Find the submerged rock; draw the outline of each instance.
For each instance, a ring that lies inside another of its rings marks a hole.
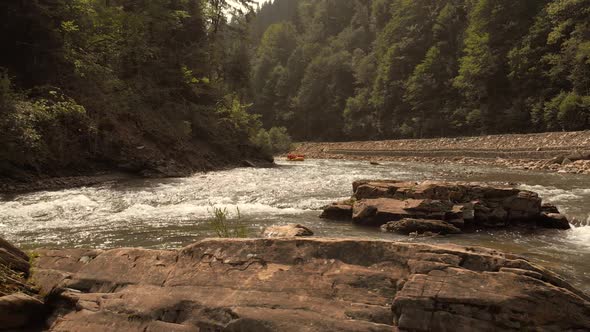
[[[511,331],[531,330],[558,331],[590,329],[590,298],[550,272],[519,257],[481,248],[468,248],[450,245],[438,246],[387,241],[319,239],[261,239],[239,240],[216,239],[198,242],[179,251],[128,249],[89,252],[85,249],[40,251],[33,278],[52,294],[55,310],[48,324],[48,331],[332,331]],[[92,259],[81,258],[94,255]]]
[[[268,238],[274,238],[297,237],[301,237],[312,236],[314,235],[313,231],[306,227],[298,224],[290,224],[286,225],[279,226],[279,225],[267,227],[263,233],[263,237]]]
[[[570,224],[566,216],[558,213],[542,213],[541,217],[538,222],[541,227],[547,228],[562,229],[566,230],[571,228]]]
[[[447,234],[456,234],[461,233],[461,230],[449,223],[439,220],[417,219],[411,219],[407,218],[399,221],[391,222],[381,226],[382,231],[399,233],[407,235],[414,233],[417,235],[421,235],[426,233],[446,235]]]
[[[430,181],[415,182],[388,180],[364,180],[353,182],[352,218],[354,222],[361,225],[378,226],[404,219],[423,219],[444,221],[460,228],[475,228],[500,227],[519,225],[536,226],[554,228],[569,228],[569,224],[566,219],[561,221],[558,227],[553,223],[549,222],[544,212],[559,213],[555,207],[548,205],[543,206],[542,201],[538,194],[533,192],[503,185],[489,185],[478,183]],[[337,219],[334,211],[339,204],[335,204],[326,208],[321,217],[329,219]]]

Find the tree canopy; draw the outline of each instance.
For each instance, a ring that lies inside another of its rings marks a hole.
[[[285,125],[296,138],[308,140],[332,140],[473,135],[497,133],[589,129],[590,125],[589,83],[590,79],[590,0],[421,0],[276,0],[261,7],[253,24],[257,57],[253,59],[252,96],[255,111],[262,115],[265,126]],[[288,35],[289,43],[268,42],[281,34]]]
[[[133,171],[154,170],[175,174],[174,168],[199,170],[258,154],[249,140],[261,126],[258,119],[248,113],[240,90],[249,85],[249,64],[248,23],[253,13],[252,0],[159,0],[141,1],[119,0],[26,1],[8,0],[0,4],[1,43],[7,47],[0,54],[0,124],[0,172],[16,174],[18,170],[42,171],[57,174],[64,170],[85,169],[101,164]]]
[[[15,174],[20,170],[54,172],[104,165],[132,171],[153,170],[174,174],[176,168],[203,169],[252,157],[262,157],[289,145],[288,132],[299,140],[332,140],[413,138],[590,129],[590,0],[273,0],[256,7],[254,0],[39,0],[31,1],[9,0],[0,3],[1,44],[6,46],[0,58],[0,172]]]

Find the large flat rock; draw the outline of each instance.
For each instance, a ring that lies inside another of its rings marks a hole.
[[[301,239],[204,240],[178,251],[132,249],[39,251],[41,255],[34,265],[33,278],[48,296],[55,312],[49,321],[49,331],[390,331],[483,331],[534,330],[557,331],[590,329],[590,298],[550,272],[519,257],[485,249],[352,239]]]

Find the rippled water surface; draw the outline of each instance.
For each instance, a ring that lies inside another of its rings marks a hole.
[[[301,163],[278,162],[279,167],[266,169],[247,168],[201,174],[188,178],[160,180],[131,180],[105,184],[100,186],[47,192],[39,192],[6,198],[0,202],[0,235],[27,249],[42,247],[102,247],[138,246],[156,248],[176,248],[214,234],[207,221],[213,205],[233,211],[238,208],[252,235],[257,235],[266,226],[271,224],[297,222],[309,226],[320,236],[345,237],[360,237],[487,246],[523,255],[558,272],[580,288],[590,292],[590,176],[540,173],[491,168],[448,165],[394,163],[372,166],[365,162],[321,160],[312,160]],[[406,179],[411,180],[430,179],[516,182],[523,188],[536,191],[547,201],[554,203],[574,221],[576,227],[568,231],[547,230],[530,234],[512,231],[491,231],[448,237],[417,239],[382,233],[375,229],[356,227],[348,223],[327,222],[318,218],[320,207],[351,194],[353,181],[366,178]]]

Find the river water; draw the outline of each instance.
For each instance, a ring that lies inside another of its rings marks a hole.
[[[188,178],[157,180],[123,180],[92,187],[30,193],[3,199],[0,203],[0,235],[26,249],[42,247],[94,247],[105,248],[138,246],[152,248],[178,248],[203,238],[215,235],[208,221],[213,207],[226,208],[232,213],[239,207],[242,221],[248,226],[251,236],[259,235],[262,229],[271,224],[300,223],[310,227],[320,236],[341,237],[357,237],[484,246],[522,255],[557,272],[579,288],[590,292],[590,177],[586,175],[572,175],[509,170],[489,167],[434,164],[387,163],[377,166],[358,161],[314,160],[297,163],[278,160],[278,167],[263,169],[246,168],[198,174]],[[416,239],[380,232],[376,229],[359,227],[346,223],[324,221],[318,218],[320,208],[336,200],[351,197],[353,180],[368,179],[497,181],[518,183],[520,187],[538,192],[548,202],[554,203],[574,221],[575,227],[569,231],[547,230],[531,233],[497,230],[445,237]]]

